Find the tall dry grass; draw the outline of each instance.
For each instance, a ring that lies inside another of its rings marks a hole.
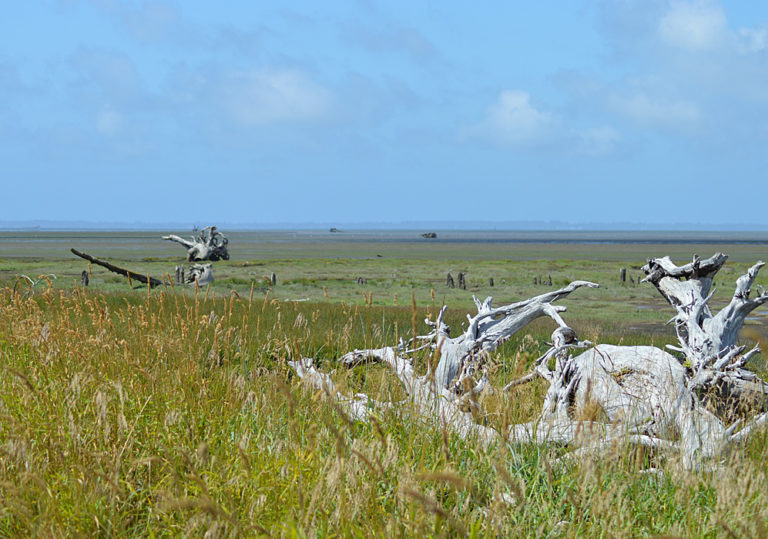
[[[286,360],[302,355],[316,357],[327,371],[333,368],[329,360],[355,347],[381,346],[412,334],[414,323],[436,307],[378,308],[372,305],[326,305],[214,296],[202,289],[193,297],[168,290],[137,294],[103,294],[49,289],[25,298],[4,288],[0,295],[0,536],[85,535],[327,536],[411,536],[628,535],[651,534],[764,536],[768,509],[765,431],[734,451],[716,473],[682,473],[673,462],[654,462],[661,473],[640,474],[650,457],[619,446],[600,459],[557,469],[550,464],[563,448],[497,445],[486,449],[432,426],[411,422],[407,413],[381,414],[369,424],[352,423],[320,393],[305,389],[286,367]],[[544,321],[505,345],[492,360],[496,385],[521,373],[541,351],[550,328]],[[499,428],[534,417],[546,388],[535,384],[486,397],[487,421]],[[391,399],[402,398],[402,390],[384,368],[372,367],[334,374],[340,387]],[[462,313],[453,313],[449,323],[460,328]]]

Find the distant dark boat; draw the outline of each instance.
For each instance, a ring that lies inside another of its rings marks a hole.
[[[429,232],[421,234],[421,237],[428,239],[432,239],[437,238],[437,234],[433,232]]]

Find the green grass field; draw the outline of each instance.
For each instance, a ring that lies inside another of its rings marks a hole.
[[[214,263],[215,284],[203,290],[192,287],[131,288],[125,279],[93,265],[88,289],[75,285],[88,263],[69,254],[70,246],[135,270],[161,276],[183,261],[183,248],[156,239],[159,233],[84,234],[78,243],[52,233],[42,238],[13,233],[0,246],[0,535],[283,536],[627,536],[660,534],[690,536],[765,536],[768,525],[768,435],[760,431],[747,446],[734,450],[716,473],[681,471],[672,457],[655,464],[662,473],[640,474],[649,456],[620,446],[599,458],[557,468],[550,464],[563,449],[497,444],[485,449],[437,428],[409,422],[407,415],[384,414],[370,424],[351,423],[320,393],[306,389],[292,374],[285,361],[300,356],[314,357],[329,372],[334,358],[356,347],[377,347],[424,330],[421,320],[448,303],[450,324],[458,329],[472,305],[471,295],[493,295],[500,304],[552,290],[533,283],[533,277],[552,277],[553,288],[576,278],[600,282],[599,290],[579,290],[561,303],[569,307],[564,317],[584,337],[594,341],[665,345],[676,340],[666,321],[673,313],[650,286],[619,283],[620,266],[636,279],[646,258],[670,254],[679,260],[723,250],[733,260],[719,273],[714,306],[726,302],[736,277],[754,260],[767,256],[760,244],[585,244],[340,241],[242,238],[243,250],[231,234],[232,261]],[[533,360],[545,350],[552,323],[541,319],[508,341],[492,358],[492,383],[497,387],[526,372]],[[498,428],[537,416],[546,386],[538,383],[484,397],[488,423]],[[334,372],[339,388],[387,399],[401,398],[402,390],[382,366]],[[757,314],[744,329],[744,341],[765,338],[764,316]],[[468,290],[447,289],[444,274],[467,271]],[[15,281],[20,276],[57,275],[32,289]],[[279,283],[271,288],[263,279],[275,271]],[[764,359],[752,364],[764,372]]]

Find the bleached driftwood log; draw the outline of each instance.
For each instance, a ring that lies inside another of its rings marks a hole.
[[[550,305],[580,287],[598,287],[593,282],[577,281],[563,289],[510,305],[493,309],[490,296],[483,302],[476,301],[478,314],[470,318],[467,330],[457,338],[450,338],[450,328],[443,322],[446,306],[441,309],[436,321],[424,321],[432,328],[429,333],[393,347],[352,351],[337,360],[342,366],[351,367],[369,362],[380,362],[390,366],[409,396],[408,403],[418,419],[427,423],[438,423],[463,437],[476,436],[485,444],[502,436],[494,429],[477,423],[471,413],[464,410],[479,410],[475,396],[488,387],[488,377],[482,368],[489,353],[531,321],[542,316],[549,316],[557,322],[558,328],[553,334],[554,348],[559,354],[572,347],[585,346],[575,338],[575,332],[565,324],[559,314],[566,307]],[[365,419],[370,408],[390,408],[394,404],[377,402],[360,393],[351,398],[339,394],[326,374],[318,372],[311,357],[289,362],[294,371],[311,385],[325,391],[351,416],[358,419]],[[414,353],[426,349],[441,350],[441,358],[435,372],[422,376],[416,376],[413,366]],[[509,436],[529,440],[537,436],[538,426],[523,425]],[[542,425],[540,430],[559,439],[564,436],[559,425]],[[473,374],[481,374],[480,379],[475,382]]]
[[[162,236],[162,239],[177,242],[187,248],[187,260],[191,262],[198,261],[208,261],[229,260],[228,245],[228,238],[218,231],[215,226],[203,228],[197,237],[192,237],[190,241],[175,235]]]
[[[187,284],[202,286],[212,283],[214,280],[212,272],[212,266],[211,262],[206,264],[194,264],[189,267],[185,274],[184,281]]]
[[[428,334],[394,347],[349,352],[337,361],[348,368],[367,362],[381,362],[390,366],[407,391],[409,408],[418,420],[443,426],[463,437],[471,436],[486,444],[498,439],[514,443],[564,443],[576,449],[566,459],[600,451],[617,443],[639,445],[656,452],[677,453],[685,467],[699,466],[704,459],[718,458],[735,443],[744,440],[754,429],[768,422],[765,399],[767,385],[743,366],[757,351],[757,347],[743,355],[744,348],[735,342],[746,314],[768,300],[765,292],[750,301],[748,292],[762,263],[758,263],[737,281],[736,292],[729,305],[715,316],[707,306],[713,276],[726,260],[720,253],[703,262],[696,257],[691,264],[678,268],[667,258],[651,260],[644,269],[648,281],[652,282],[679,312],[676,318],[681,358],[655,347],[598,345],[573,358],[570,350],[592,345],[578,340],[575,332],[559,317],[564,308],[551,304],[581,286],[594,287],[593,283],[576,281],[563,289],[507,306],[491,308],[491,297],[482,303],[476,300],[478,314],[470,318],[467,330],[460,336],[452,339],[443,320],[445,306]],[[506,389],[542,377],[550,383],[539,417],[530,423],[514,425],[505,434],[478,423],[474,417],[481,412],[475,395],[491,386],[483,367],[488,353],[535,318],[547,315],[559,325],[552,335],[552,347],[535,362],[533,373],[507,385]],[[361,394],[349,399],[336,391],[329,376],[316,370],[310,358],[289,362],[299,376],[315,387],[322,388],[353,418],[364,421],[372,408],[391,408],[397,404],[376,402]],[[440,360],[434,373],[416,377],[413,367],[414,352],[427,348],[440,352]],[[735,410],[741,412],[749,420],[731,420]]]
[[[580,287],[596,288],[597,284],[585,281],[575,281],[566,287],[550,293],[543,294],[527,300],[496,308],[492,308],[492,297],[488,297],[483,303],[473,296],[478,313],[473,317],[468,316],[468,327],[463,334],[455,338],[449,338],[450,328],[443,323],[444,308],[437,320],[435,331],[440,357],[435,374],[435,380],[438,387],[448,389],[455,394],[462,394],[467,390],[466,383],[482,370],[489,353],[493,351],[502,343],[538,317],[549,316],[562,328],[567,328],[575,340],[575,334],[558,314],[567,309],[563,306],[553,306],[552,303],[566,296]]]

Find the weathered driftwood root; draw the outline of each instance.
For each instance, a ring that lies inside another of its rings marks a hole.
[[[757,346],[744,354],[746,347],[737,345],[737,339],[747,315],[756,308],[768,302],[768,295],[760,286],[758,296],[750,300],[751,289],[758,272],[765,264],[761,261],[755,264],[742,276],[737,279],[735,291],[729,304],[714,315],[708,304],[714,293],[713,278],[728,258],[725,254],[718,253],[704,260],[695,255],[691,263],[678,267],[667,257],[650,260],[643,269],[647,276],[644,280],[652,283],[676,310],[678,314],[670,321],[675,323],[679,346],[667,346],[671,350],[681,354],[688,369],[686,383],[688,387],[720,410],[737,413],[745,408],[756,407],[763,411],[768,410],[768,386],[744,367],[760,350]]]
[[[163,236],[162,239],[177,242],[187,248],[187,261],[208,261],[229,260],[228,245],[228,238],[220,232],[214,226],[202,229],[196,238],[194,237],[189,240],[184,239],[176,235]]]
[[[183,266],[175,266],[175,282],[182,285],[185,284],[203,286],[213,282],[212,264],[208,263],[209,264],[193,264],[186,268]]]
[[[433,329],[426,335],[416,337],[407,343],[401,342],[398,346],[353,351],[339,358],[339,364],[350,368],[364,363],[377,362],[389,365],[409,396],[405,403],[380,403],[360,394],[348,398],[337,392],[329,376],[318,371],[309,358],[288,362],[297,374],[312,386],[324,390],[348,415],[364,421],[371,408],[388,408],[405,404],[414,417],[429,424],[437,424],[463,437],[473,437],[486,444],[506,437],[495,429],[479,424],[467,409],[475,410],[479,408],[475,396],[489,387],[487,374],[481,371],[487,354],[531,321],[541,316],[551,316],[559,325],[553,334],[554,351],[561,353],[571,347],[580,346],[572,329],[568,327],[559,315],[566,308],[551,306],[552,302],[565,296],[580,287],[597,287],[594,283],[578,281],[562,289],[521,302],[497,308],[491,308],[491,297],[482,303],[476,301],[478,314],[469,318],[469,327],[462,335],[454,339],[449,338],[450,329],[443,321],[446,306],[442,309],[435,322],[425,321]],[[547,440],[570,441],[578,429],[555,414],[543,421],[517,426],[507,436],[511,441]],[[434,374],[416,377],[413,366],[413,353],[426,349],[440,350],[441,358]],[[473,379],[473,374],[481,374],[479,381]],[[452,384],[454,378],[460,378],[460,383]],[[456,389],[469,387],[465,392]]]
[[[483,304],[476,300],[478,313],[469,319],[469,326],[461,336],[452,339],[443,320],[445,306],[435,322],[426,321],[433,328],[430,333],[394,347],[349,352],[337,361],[348,368],[368,362],[388,363],[408,394],[405,411],[421,421],[440,425],[464,437],[472,437],[486,444],[498,439],[512,443],[558,443],[574,448],[567,458],[579,458],[617,444],[639,445],[658,453],[677,454],[685,467],[699,466],[704,459],[718,458],[768,420],[764,402],[766,384],[743,367],[757,349],[742,355],[744,348],[734,343],[747,313],[768,300],[765,293],[750,301],[748,291],[762,263],[758,263],[737,281],[737,291],[728,307],[713,317],[707,305],[712,277],[726,259],[722,254],[678,268],[666,258],[650,262],[645,268],[648,278],[678,310],[677,324],[683,358],[654,347],[598,345],[573,358],[569,351],[592,345],[578,340],[574,331],[564,323],[559,313],[565,308],[550,304],[580,287],[595,287],[594,283],[576,282],[565,288],[514,304],[492,309],[490,297]],[[533,373],[507,385],[506,389],[542,377],[550,383],[539,417],[530,423],[514,425],[505,434],[477,422],[475,418],[481,411],[475,395],[491,386],[483,367],[487,354],[532,320],[546,314],[559,325],[552,335],[552,347],[535,362]],[[351,418],[366,420],[371,409],[401,407],[403,403],[381,403],[359,394],[350,399],[337,392],[328,376],[316,370],[310,358],[289,362],[298,375],[317,388],[323,388]],[[412,366],[414,352],[427,348],[440,352],[440,361],[434,373],[416,377]],[[728,425],[734,399],[744,406],[748,390],[753,406],[749,420],[744,425],[740,419]]]
[[[132,280],[147,284],[151,287],[160,286],[164,284],[162,280],[135,272],[115,265],[87,254],[71,248],[71,252],[77,256],[89,261],[100,266],[104,267],[110,271],[127,277]]]
[[[568,329],[562,336],[565,344],[575,339],[575,334],[562,319],[559,313],[567,309],[563,306],[555,306],[551,304],[581,287],[596,288],[597,284],[585,281],[576,281],[564,288],[523,301],[495,308],[492,307],[492,297],[488,297],[483,303],[473,296],[478,313],[473,317],[468,316],[468,327],[463,334],[455,338],[450,338],[450,328],[443,323],[443,310],[437,320],[434,332],[440,354],[440,359],[435,372],[435,380],[439,387],[448,389],[455,394],[462,394],[466,392],[469,383],[482,371],[489,353],[495,350],[498,346],[535,319],[544,316],[550,316],[561,328]]]
[[[212,270],[212,266],[211,262],[206,264],[193,264],[187,270],[184,282],[187,284],[204,286],[213,282],[214,280]]]

